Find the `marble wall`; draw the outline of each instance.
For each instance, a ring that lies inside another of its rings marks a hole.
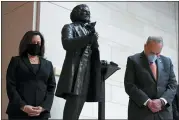
[[[142,51],[147,38],[149,35],[153,35],[162,36],[164,40],[164,46],[162,54],[167,56],[171,58],[174,65],[175,73],[178,79],[178,57],[177,53],[178,49],[178,15],[178,5],[174,2],[41,2],[40,17],[40,31],[43,33],[46,40],[46,57],[53,62],[54,67],[61,69],[65,55],[65,52],[61,44],[61,30],[64,24],[70,23],[70,13],[73,7],[79,4],[83,3],[87,4],[90,8],[92,17],[92,21],[97,21],[96,28],[99,34],[99,42],[100,46],[101,58],[110,61],[114,61],[119,64],[122,69],[116,73],[106,81],[106,118],[115,119],[123,119],[127,118],[127,114],[128,96],[124,90],[124,75],[126,64],[127,58],[128,56]],[[93,119],[97,118],[98,113],[97,108],[97,103],[86,103],[82,111],[80,118],[84,118]],[[62,114],[65,100],[55,97],[52,109],[52,118],[62,118]],[[58,82],[58,76],[57,79]]]

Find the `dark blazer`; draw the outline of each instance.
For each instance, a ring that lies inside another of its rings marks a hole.
[[[57,87],[55,95],[58,97],[66,98],[66,95],[72,94],[76,94],[73,91],[73,87],[75,83],[77,68],[78,68],[81,56],[84,49],[90,42],[93,37],[91,36],[89,36],[89,32],[84,26],[79,23],[73,23],[64,25],[62,31],[62,43],[63,47],[66,51],[66,54],[61,73]],[[87,98],[86,102],[95,102],[100,100],[101,98],[101,77],[100,58],[99,51],[97,47],[92,47],[92,52],[91,59],[90,64],[91,62],[91,74]]]
[[[45,111],[41,113],[40,117],[45,118],[51,117],[50,116],[50,111],[53,101],[54,96],[54,92],[56,85],[53,69],[52,63],[49,61],[45,59],[40,57],[40,65],[39,69],[36,74],[33,72],[32,67],[28,58],[29,57],[23,57],[17,56],[11,58],[7,71],[6,80],[6,85],[7,93],[9,100],[9,102],[6,113],[11,117],[25,117],[29,116],[24,112],[20,110],[21,106],[26,105],[39,106],[44,107]]]
[[[173,120],[179,120],[179,86],[178,84],[177,91],[175,97],[173,101]]]
[[[172,114],[172,102],[174,98],[176,92],[176,88],[177,84],[175,75],[173,70],[173,66],[171,61],[170,59],[166,57],[161,55],[157,60],[158,76],[157,80],[155,80],[151,70],[149,64],[148,60],[144,53],[145,52],[142,52],[129,57],[128,56],[124,81],[125,89],[126,93],[129,95],[128,114],[128,120],[168,120],[172,120],[173,115]],[[154,99],[165,98],[168,102],[163,110],[155,114],[150,111],[147,106],[144,106],[144,104],[149,98]]]

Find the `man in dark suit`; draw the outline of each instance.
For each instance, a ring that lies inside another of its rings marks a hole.
[[[144,47],[144,51],[142,53],[138,53],[132,56],[128,56],[124,81],[125,89],[126,93],[129,95],[128,116],[128,120],[171,120],[173,119],[172,110],[172,102],[174,98],[176,91],[177,84],[175,75],[173,70],[173,66],[170,58],[160,55],[161,51],[163,47],[163,41],[161,37],[158,37],[150,36],[147,41]]]
[[[173,101],[173,120],[179,120],[179,86],[178,84],[177,91],[175,97]]]

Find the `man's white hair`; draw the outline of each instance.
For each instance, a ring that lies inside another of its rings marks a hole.
[[[159,36],[149,36],[146,43],[147,44],[151,42],[155,42],[160,43],[163,45],[163,38]]]

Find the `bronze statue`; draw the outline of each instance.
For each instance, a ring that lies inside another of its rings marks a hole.
[[[64,109],[63,116],[63,120],[78,120],[79,117],[82,109],[85,102],[101,102],[104,97],[102,93],[102,85],[103,81],[101,78],[101,65],[100,56],[98,48],[99,47],[98,42],[98,35],[95,29],[95,26],[96,22],[91,22],[90,19],[90,11],[88,6],[84,4],[80,4],[73,8],[73,9],[70,16],[72,23],[64,25],[61,32],[62,36],[62,43],[63,47],[66,51],[66,55],[57,87],[57,89],[55,95],[62,98],[66,99],[66,103]]]

